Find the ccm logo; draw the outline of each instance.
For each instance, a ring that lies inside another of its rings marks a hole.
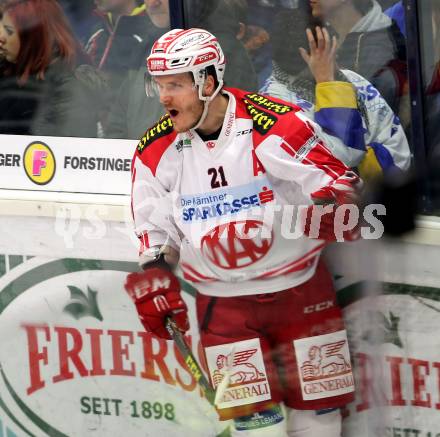
[[[165,297],[166,296],[160,295],[157,296],[152,299],[156,308],[156,309],[159,313],[163,311],[167,311],[170,307],[168,302]]]
[[[317,304],[308,306],[304,308],[304,313],[307,314],[315,312],[319,312],[330,308],[334,306],[334,302],[330,300],[328,301],[322,302]]]
[[[201,63],[206,62],[216,57],[214,53],[207,53],[209,54],[200,55],[196,60],[194,65],[197,65]]]
[[[161,289],[165,289],[165,290],[170,288],[171,282],[168,278],[160,279],[162,278],[155,278],[150,282],[146,280],[136,285],[135,292],[135,296],[138,300],[148,294],[155,292]]]

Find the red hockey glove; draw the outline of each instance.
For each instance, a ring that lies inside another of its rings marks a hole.
[[[350,172],[335,181],[332,185],[324,187],[312,193],[311,198],[314,203],[307,208],[305,215],[305,226],[304,233],[310,238],[315,238],[327,241],[352,241],[359,238],[359,209],[356,204],[357,200],[357,194],[360,184],[360,179],[354,173]]]
[[[154,267],[141,272],[130,273],[126,279],[125,288],[128,293],[134,302],[140,319],[145,329],[150,332],[161,338],[172,339],[165,327],[165,317],[171,314],[181,332],[186,332],[189,328],[189,322],[187,312],[187,307],[181,296],[181,290],[179,282],[177,278],[172,272],[165,269]]]

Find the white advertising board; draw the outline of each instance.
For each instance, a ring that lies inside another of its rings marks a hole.
[[[92,436],[218,436],[229,424],[218,422],[216,413],[203,396],[172,341],[159,340],[146,333],[139,321],[132,303],[122,287],[127,273],[137,269],[134,263],[71,259],[54,259],[35,257],[11,269],[0,278],[0,422],[0,435],[77,437]],[[190,289],[183,294],[189,307],[194,328],[194,300]],[[198,335],[193,329],[188,337],[198,357]]]
[[[17,190],[91,194],[120,195],[129,195],[131,182],[130,173],[131,162],[137,142],[132,140],[91,139],[64,137],[39,137],[15,135],[0,135],[0,196],[2,190]]]
[[[219,422],[214,411],[203,397],[172,343],[154,338],[144,332],[134,309],[122,286],[127,273],[137,269],[136,263],[121,261],[102,261],[89,259],[4,256],[0,260],[0,407],[1,435],[14,436],[106,436],[115,435],[138,436],[210,436],[227,435],[227,423]],[[440,288],[398,283],[348,283],[345,277],[336,280],[339,300],[344,311],[355,377],[356,400],[344,410],[343,437],[391,436],[396,437],[437,437],[440,402]],[[194,289],[184,286],[184,298],[190,309],[191,329],[189,338],[197,358],[201,358],[194,311]]]

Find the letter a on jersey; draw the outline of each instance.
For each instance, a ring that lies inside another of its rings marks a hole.
[[[252,150],[253,169],[253,175],[256,176],[261,173],[262,174],[266,173],[266,172],[263,166],[259,160],[255,152],[255,150]]]

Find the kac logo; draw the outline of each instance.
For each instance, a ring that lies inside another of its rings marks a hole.
[[[33,142],[27,146],[23,156],[24,170],[31,181],[38,185],[46,185],[52,180],[55,174],[56,167],[55,156],[49,147],[45,144],[41,142]]]
[[[245,221],[236,221],[223,224],[216,227],[203,237],[202,242],[202,252],[210,261],[218,267],[225,269],[236,269],[245,267],[255,263],[266,255],[273,243],[273,234],[271,229],[262,222],[255,220],[247,220]]]

